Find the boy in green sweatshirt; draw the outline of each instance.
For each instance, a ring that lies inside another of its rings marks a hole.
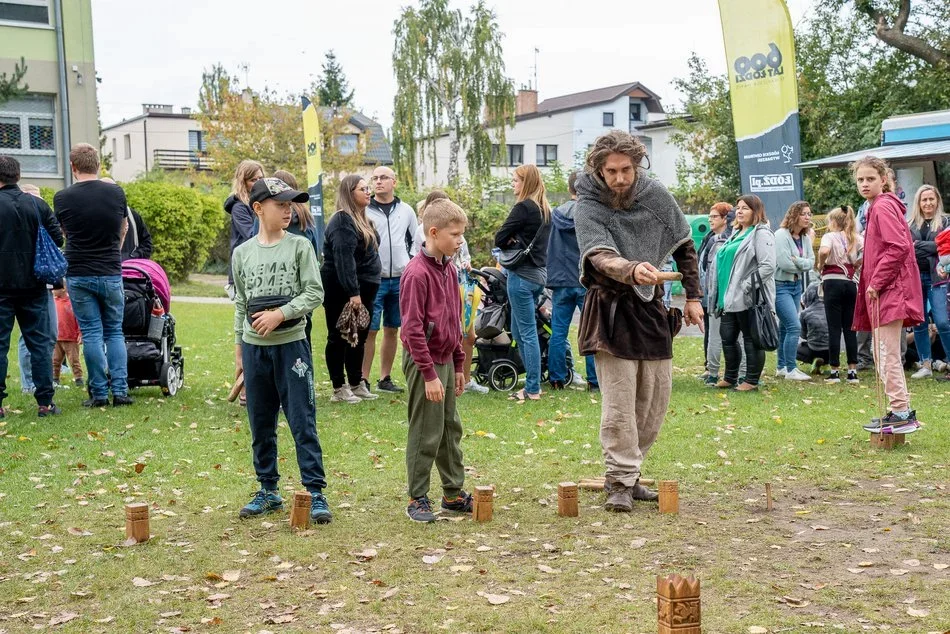
[[[277,422],[279,411],[283,409],[294,438],[302,483],[312,494],[311,519],[320,524],[330,523],[332,516],[322,490],[326,485],[320,442],[317,434],[311,351],[304,334],[305,316],[322,304],[323,288],[314,251],[307,239],[285,232],[292,215],[291,202],[308,202],[308,193],[293,190],[280,179],[262,178],[255,183],[250,193],[250,204],[259,221],[259,234],[235,249],[231,258],[235,289],[235,333],[247,395],[247,408],[252,438],[253,463],[261,488],[240,512],[241,519],[281,510],[283,502],[278,492],[277,445]]]

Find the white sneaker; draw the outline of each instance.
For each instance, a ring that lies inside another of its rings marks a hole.
[[[787,370],[784,368],[780,368],[776,370],[775,377],[778,378],[783,378],[787,375]]]
[[[330,403],[339,402],[353,404],[361,403],[363,400],[353,394],[349,386],[344,385],[342,387],[334,389],[333,395],[331,396]]]
[[[807,374],[806,374],[797,368],[792,369],[794,370],[787,371],[784,378],[787,380],[796,381],[810,381],[813,379]]]
[[[950,366],[942,360],[936,360],[932,362],[932,371],[937,372],[943,372],[947,371]]]
[[[930,367],[925,366],[921,366],[919,370],[911,375],[910,379],[921,379],[931,377],[933,373]]]
[[[488,387],[480,385],[472,378],[464,387],[464,392],[469,392],[479,394],[486,394],[490,391]]]
[[[586,388],[587,384],[587,380],[582,377],[578,372],[574,372],[572,381],[570,385],[578,386]]]
[[[362,400],[374,400],[380,397],[378,396],[380,395],[372,393],[362,381],[357,387],[349,386],[349,389],[352,395]]]

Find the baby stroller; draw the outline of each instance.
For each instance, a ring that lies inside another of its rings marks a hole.
[[[174,396],[183,384],[184,362],[181,346],[176,345],[175,321],[170,312],[170,288],[167,277],[161,266],[151,260],[141,259],[131,259],[122,263],[122,274],[125,300],[123,330],[128,356],[128,384],[130,388],[159,385],[166,396]]]
[[[469,272],[474,275],[483,293],[484,306],[475,323],[476,340],[472,374],[476,381],[498,391],[511,391],[515,389],[521,375],[526,372],[519,350],[511,335],[511,319],[506,287],[507,282],[503,272],[491,266],[481,269],[473,269]],[[543,294],[535,310],[536,323],[541,354],[541,381],[545,383],[548,379],[548,349],[552,331],[550,313],[546,308],[548,297]],[[569,384],[573,379],[573,362],[571,348],[567,347],[567,375],[564,384]]]

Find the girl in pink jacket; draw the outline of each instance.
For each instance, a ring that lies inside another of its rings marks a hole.
[[[911,234],[904,218],[905,207],[891,191],[886,180],[887,164],[879,158],[869,156],[854,162],[852,169],[859,192],[870,204],[867,215],[863,262],[853,323],[854,330],[873,331],[876,358],[875,363],[889,401],[890,412],[881,419],[874,421],[864,429],[877,433],[911,433],[919,428],[915,410],[910,409],[909,396],[901,363],[900,342],[904,327],[913,326],[923,321],[921,288]]]

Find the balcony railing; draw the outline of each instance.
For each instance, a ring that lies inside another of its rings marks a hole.
[[[192,169],[204,171],[213,169],[213,161],[209,158],[205,152],[200,152],[185,150],[177,150],[155,149],[153,153],[154,165],[163,169],[174,170],[179,170]]]

